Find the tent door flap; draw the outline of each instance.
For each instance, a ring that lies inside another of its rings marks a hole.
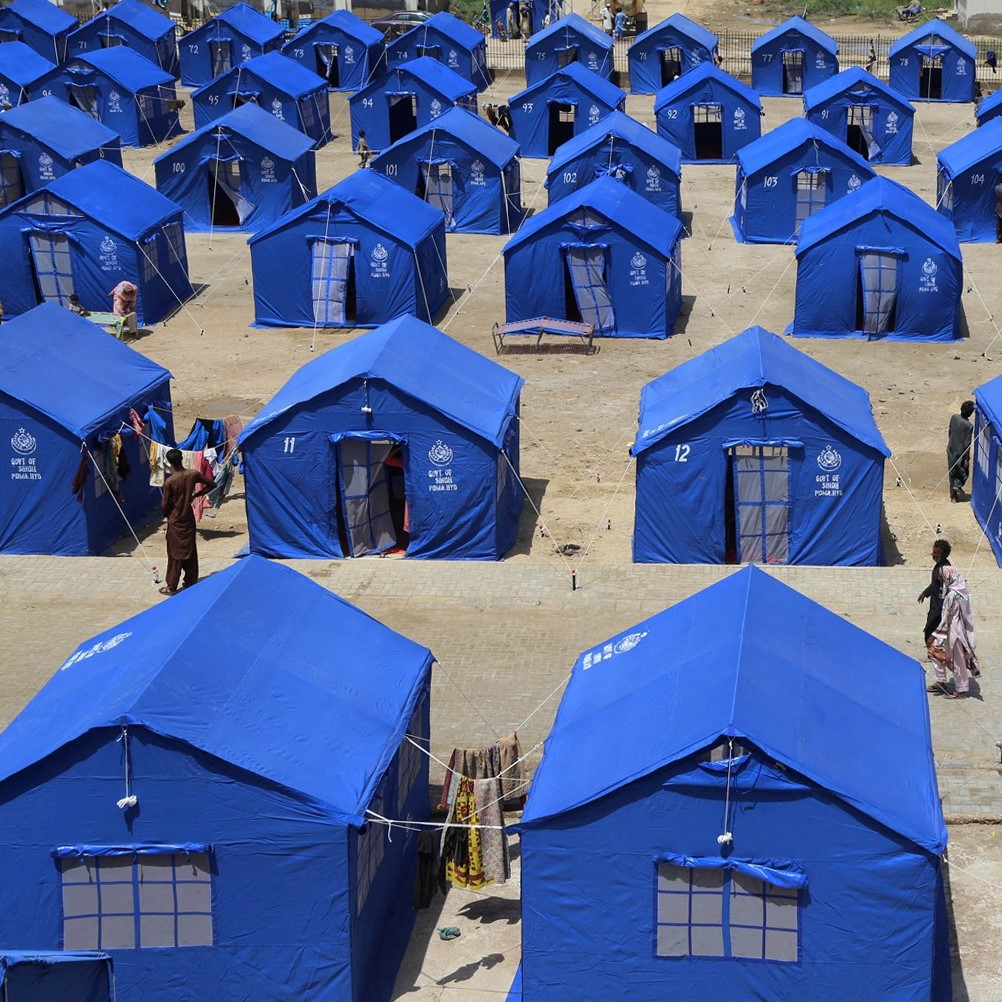
[[[343,326],[356,319],[354,241],[337,241],[318,239],[312,242],[312,281],[314,320],[318,327]]]
[[[339,490],[338,510],[349,556],[356,557],[383,552],[398,547],[402,542],[404,500],[402,496],[402,462],[394,464],[392,456],[401,454],[401,440],[392,435],[382,438],[345,435],[336,442]]]
[[[606,279],[606,248],[601,245],[580,245],[565,246],[566,277],[568,277],[578,317],[568,317],[592,324],[595,333],[614,331],[616,323],[613,305]]]
[[[733,510],[732,523],[735,527],[737,556],[741,563],[786,564],[789,560],[789,448],[785,445],[755,445],[743,444],[730,448],[731,476],[733,487]]]

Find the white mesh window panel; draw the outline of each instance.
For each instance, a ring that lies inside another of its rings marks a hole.
[[[302,126],[306,129],[312,128],[316,122],[316,117],[313,103],[316,97],[308,97],[303,99],[299,103],[299,109]]]
[[[692,106],[693,121],[695,124],[714,123],[722,123],[722,106],[719,104],[696,104]]]
[[[662,863],[657,867],[657,955],[665,957],[704,956],[725,957],[723,938],[723,905],[724,871],[717,869],[698,869]]]
[[[29,234],[29,245],[32,263],[39,291],[43,302],[54,302],[64,306],[69,306],[69,296],[74,292],[71,249],[68,238],[63,234],[36,231]]]
[[[953,208],[953,191],[952,182],[945,170],[940,168],[937,173],[937,201],[939,206],[944,209],[952,212]]]
[[[892,255],[876,253],[862,253],[859,260],[860,278],[863,296],[863,333],[882,335],[892,330],[892,320],[896,304],[897,276],[898,260]]]
[[[136,98],[142,120],[147,123],[151,122],[157,117],[159,102],[157,98],[151,95],[145,94],[139,94]]]
[[[22,211],[31,214],[78,218],[82,218],[77,211],[59,199],[53,196],[49,192],[42,190],[24,206]]]
[[[607,227],[608,223],[606,219],[586,207],[578,211],[569,218],[569,222],[576,227],[587,230],[601,229]]]
[[[420,773],[424,753],[421,748],[427,748],[428,743],[423,724],[423,709],[426,700],[422,699],[414,710],[407,729],[407,735],[401,743],[398,752],[397,811],[398,816],[403,816],[410,793]],[[416,747],[412,741],[422,747]]]
[[[98,856],[61,859],[63,927],[63,950],[101,950],[212,945],[211,878],[208,855],[204,853],[179,854]]]
[[[229,40],[210,40],[209,45],[212,77],[215,78],[228,71],[232,68],[231,44]]]
[[[991,426],[979,416],[980,425],[977,436],[976,443],[976,462],[983,476],[989,477],[989,464],[991,433]]]
[[[789,480],[787,451],[785,447],[759,446],[740,446],[733,449],[737,520],[739,536],[739,555],[742,563],[786,563],[789,557]]]
[[[827,190],[828,175],[827,171],[800,171],[796,177],[796,232],[798,236],[803,221],[816,212],[825,207]]]
[[[158,276],[159,272],[159,259],[158,242],[155,236],[143,242],[140,246],[140,251],[142,255],[143,265],[143,279],[144,283],[148,283]]]
[[[1,152],[0,157],[0,206],[5,206],[21,198],[24,194],[24,188],[20,169],[19,158],[10,152]]]
[[[1002,504],[1002,446],[997,451],[996,459],[995,482],[995,495],[996,503]]]
[[[183,226],[178,222],[173,222],[164,225],[163,232],[167,242],[169,263],[182,265],[186,258]]]
[[[366,900],[385,852],[386,829],[384,824],[371,820],[364,831],[357,835],[356,888],[356,913],[361,914]],[[379,790],[370,802],[370,811],[384,816],[384,791],[382,782]]]

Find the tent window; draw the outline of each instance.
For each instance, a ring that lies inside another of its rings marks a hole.
[[[740,758],[747,754],[747,750],[739,741],[722,738],[698,758],[700,762],[725,762]]]
[[[71,254],[69,240],[65,235],[56,233],[34,232],[29,235],[29,243],[38,293],[42,302],[54,302],[68,307],[70,295],[74,292]]]
[[[315,323],[320,326],[342,326],[355,318],[355,289],[354,244],[344,241],[340,242],[317,240],[312,244],[312,286]]]
[[[976,455],[976,462],[982,474],[986,479],[989,475],[989,463],[991,436],[991,426],[979,416],[980,425],[977,436]]]
[[[758,563],[785,564],[789,558],[789,488],[788,451],[785,446],[737,446],[732,450],[737,554],[741,563]]]
[[[694,104],[692,108],[695,155],[697,160],[712,160],[721,159],[723,150],[722,135],[722,106],[718,104]]]
[[[386,828],[382,823],[374,822],[368,824],[365,829],[357,833],[356,880],[356,914],[361,914],[366,901],[385,853]],[[370,802],[368,809],[375,813],[386,816],[384,809],[385,776],[378,790]]]
[[[172,264],[183,264],[186,258],[183,226],[178,222],[164,224],[163,231],[168,247],[168,261]]]
[[[445,217],[446,226],[451,228],[454,224],[454,186],[452,168],[449,163],[426,163],[419,164],[421,186],[424,188],[423,197],[429,204],[442,211]]]
[[[140,244],[143,263],[143,283],[149,283],[158,277],[160,268],[158,242],[155,236]]]
[[[101,48],[110,48],[124,45],[126,40],[123,36],[114,34],[107,33],[99,36]]]
[[[875,253],[862,253],[860,257],[857,297],[857,329],[867,334],[882,335],[893,331],[895,325],[897,281],[897,259],[891,255]]]
[[[95,86],[68,83],[66,87],[68,103],[93,118],[98,119],[99,115],[97,101],[97,90]]]
[[[0,206],[5,206],[24,196],[24,187],[20,169],[19,158],[10,152],[2,152],[0,156]]]
[[[141,118],[147,124],[155,121],[159,114],[162,106],[158,97],[150,94],[136,94],[136,100]]]
[[[8,28],[0,29],[0,44],[19,40],[21,36],[21,31],[18,29]]]
[[[937,172],[937,206],[942,209],[952,213],[953,207],[953,193],[952,182],[946,171],[941,166]]]
[[[304,129],[308,130],[313,128],[316,122],[316,117],[313,103],[316,97],[306,97],[300,101],[298,106],[302,125]]]
[[[230,40],[213,40],[209,42],[212,78],[214,78],[228,71],[233,67],[231,45]]]
[[[682,51],[677,47],[668,47],[660,51],[660,58],[661,82],[662,86],[669,84],[680,76],[682,72]]]
[[[410,793],[421,772],[422,760],[426,754],[405,737],[398,750],[397,791],[397,817],[404,817]],[[428,737],[424,728],[424,710],[427,700],[421,699],[415,708],[407,728],[407,736],[423,748],[428,749]]]
[[[23,212],[31,214],[57,217],[83,218],[77,211],[62,201],[43,189],[23,208]]]
[[[796,177],[796,234],[799,235],[801,226],[804,220],[819,210],[825,208],[828,176],[828,171],[800,171]]]
[[[1002,447],[997,450],[996,460],[995,481],[995,499],[996,503],[1002,504]]]
[[[576,317],[570,314],[575,311],[569,309],[567,319],[578,320],[592,324],[595,332],[615,330],[615,316],[610,293],[606,281],[606,255],[604,246],[594,245],[573,245],[565,248],[566,273],[573,297],[572,305],[576,307]]]
[[[783,52],[783,80],[782,85],[784,94],[798,95],[803,93],[803,76],[804,54],[802,50]]]
[[[684,867],[660,862],[657,867],[657,902],[656,955],[660,957],[715,957],[768,960],[778,962],[797,962],[799,954],[799,892],[797,888],[782,888],[731,869]]]
[[[102,950],[213,945],[210,859],[207,853],[192,852],[172,854],[136,854],[61,858],[63,926],[63,950]]]

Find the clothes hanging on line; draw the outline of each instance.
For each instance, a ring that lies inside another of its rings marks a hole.
[[[416,841],[416,848],[418,859],[412,905],[416,909],[427,909],[438,891],[444,895],[448,894],[449,886],[445,871],[445,863],[439,852],[439,835],[437,831],[429,829],[420,832]]]
[[[483,827],[480,829],[484,876],[490,883],[503,884],[511,877],[510,856],[507,833],[504,829],[501,805],[501,781],[495,777],[488,779],[478,779],[473,781],[474,789],[474,800],[479,822]]]
[[[456,886],[473,890],[486,886],[490,882],[484,871],[482,844],[482,834],[476,808],[474,782],[470,777],[462,776],[458,783],[454,801],[450,809],[442,842],[442,855],[444,859],[447,880]],[[453,819],[461,819],[462,824],[453,824]]]
[[[524,805],[525,797],[522,766],[522,755],[517,733],[513,732],[510,736],[500,739],[494,744],[479,748],[453,749],[443,783],[442,795],[437,810],[448,810],[454,802],[460,778],[480,779],[500,777],[503,808],[507,810],[518,810]]]

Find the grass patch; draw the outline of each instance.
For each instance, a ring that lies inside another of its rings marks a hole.
[[[891,0],[813,0],[808,4],[807,19],[813,22],[822,18],[835,17],[855,17],[873,20],[889,20],[897,21],[896,8],[908,0],[900,0],[896,3]],[[785,0],[767,5],[788,16],[803,14],[804,4]],[[915,24],[923,22],[927,18],[921,15]]]

